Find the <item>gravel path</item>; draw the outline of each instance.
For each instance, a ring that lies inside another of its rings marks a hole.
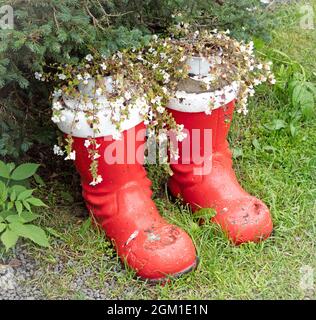
[[[14,257],[9,258],[4,261],[0,259],[0,300],[26,300],[45,299],[44,294],[39,290],[35,284],[31,285],[27,282],[39,276],[40,276],[41,271],[39,271],[39,267],[38,263],[31,258],[26,253],[23,248],[17,248]]]
[[[17,246],[15,252],[11,257],[4,260],[0,260],[0,300],[40,300],[47,299],[44,293],[38,285],[40,281],[41,276],[51,273],[53,277],[61,277],[67,273],[67,268],[72,267],[77,270],[81,270],[78,275],[74,276],[69,283],[63,283],[69,291],[69,297],[61,297],[61,299],[70,299],[74,298],[79,299],[108,300],[111,296],[110,292],[114,290],[116,286],[116,280],[112,280],[108,282],[104,282],[101,289],[97,288],[91,288],[89,285],[89,280],[94,279],[98,279],[97,271],[90,268],[83,268],[80,262],[71,259],[64,261],[59,260],[47,270],[41,268],[39,262],[34,260],[27,252],[27,249],[22,246]],[[117,263],[114,271],[117,277],[124,276],[125,270]],[[131,298],[136,294],[131,287],[126,294]],[[107,260],[110,258],[105,255],[103,259]]]

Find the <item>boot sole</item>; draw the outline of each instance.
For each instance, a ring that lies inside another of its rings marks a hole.
[[[193,264],[185,269],[181,271],[171,275],[169,275],[166,277],[154,279],[145,278],[141,277],[137,277],[142,281],[144,281],[152,285],[162,284],[162,285],[172,280],[174,280],[182,276],[183,275],[188,273],[196,269],[199,263],[199,259],[197,256]]]

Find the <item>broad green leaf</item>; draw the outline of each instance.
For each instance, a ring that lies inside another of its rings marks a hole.
[[[0,223],[0,233],[2,233],[7,227],[8,226],[4,223]]]
[[[32,194],[34,190],[26,190],[22,192],[18,195],[17,200],[24,200],[30,197]]]
[[[26,199],[26,201],[32,205],[37,206],[47,206],[42,202],[43,201],[37,198],[33,197],[31,198]]]
[[[257,148],[259,150],[261,147],[259,142],[256,138],[254,139],[253,139],[252,143],[256,150]]]
[[[26,201],[24,200],[22,200],[22,202],[24,206],[27,210],[31,212],[32,211],[31,208],[30,204]]]
[[[14,231],[8,229],[4,231],[1,236],[0,239],[4,245],[7,252],[10,248],[14,247],[19,237]]]
[[[26,190],[26,188],[24,186],[20,185],[14,185],[10,187],[10,191],[15,191],[16,195],[18,195],[22,192]]]
[[[6,186],[1,180],[0,182],[0,202],[5,202],[7,198],[8,194],[8,191]]]
[[[19,215],[22,213],[23,207],[21,201],[15,201],[15,206],[17,211]]]
[[[295,137],[297,133],[297,129],[293,123],[291,121],[290,125],[290,129],[291,135],[293,137]]]
[[[13,190],[10,195],[10,201],[13,202],[16,200],[16,194],[15,190]]]
[[[10,170],[8,166],[2,161],[0,159],[0,177],[2,177],[8,179],[10,178]]]
[[[34,178],[37,184],[39,184],[41,186],[45,186],[45,182],[43,180],[38,174],[34,174]]]
[[[4,220],[5,219],[9,216],[11,215],[15,215],[17,214],[13,211],[7,210],[0,212],[0,218],[1,216]]]
[[[286,122],[283,120],[279,119],[275,119],[269,124],[265,124],[264,126],[268,129],[272,131],[276,131],[286,127]]]
[[[11,176],[12,179],[17,181],[26,179],[34,175],[40,165],[38,164],[30,163],[26,163],[17,167],[13,172]]]
[[[314,100],[314,96],[313,92],[310,91],[307,86],[303,85],[298,85],[294,88],[292,96],[292,102],[295,107],[300,107],[303,115],[307,118],[313,117],[314,113],[314,104],[315,104]]]
[[[33,221],[39,217],[39,215],[37,215],[31,212],[25,212],[24,210],[20,216],[24,223],[28,223]]]
[[[314,95],[316,98],[316,86],[315,84],[310,82],[306,82],[305,85]]]
[[[10,215],[6,217],[6,219],[9,223],[13,223],[17,222],[24,223],[23,219],[18,215],[16,214],[12,214],[14,215]]]
[[[236,159],[243,156],[243,150],[240,148],[236,148],[238,147],[232,149],[233,151],[233,158]]]
[[[10,224],[10,229],[12,230],[18,235],[31,240],[35,243],[41,246],[48,247],[49,245],[48,239],[46,234],[44,230],[41,228],[37,226],[30,224],[24,224],[17,222]]]
[[[14,202],[10,202],[8,203],[7,204],[7,210],[11,211],[10,210],[14,207]]]
[[[16,167],[15,164],[16,163],[10,162],[12,163],[7,163],[7,167],[9,168],[10,172]]]

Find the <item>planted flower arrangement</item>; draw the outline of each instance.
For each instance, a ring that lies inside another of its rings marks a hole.
[[[115,141],[129,149],[128,134],[132,129],[142,138],[132,142],[137,145],[145,140],[145,134],[140,131],[146,127],[149,135],[157,137],[158,141],[169,141],[171,151],[173,176],[169,179],[169,190],[175,196],[180,196],[195,211],[201,208],[214,208],[217,214],[211,219],[221,226],[231,240],[237,244],[250,241],[259,241],[269,236],[272,230],[272,222],[268,208],[259,200],[245,192],[238,184],[231,165],[231,156],[226,139],[235,104],[239,113],[247,114],[247,98],[254,95],[256,86],[267,81],[273,84],[275,80],[271,70],[271,63],[261,62],[255,57],[253,43],[239,42],[229,36],[229,32],[207,31],[190,32],[187,28],[171,30],[172,37],[167,38],[153,37],[145,47],[127,49],[106,57],[93,51],[76,65],[55,65],[45,66],[46,74],[35,74],[40,81],[53,81],[56,86],[53,95],[53,120],[65,135],[54,148],[54,153],[75,161],[76,167],[81,176],[84,197],[90,213],[113,241],[120,257],[143,278],[157,281],[164,280],[167,275],[177,276],[193,269],[198,264],[194,246],[186,233],[162,219],[151,199],[150,183],[141,162],[129,164],[124,156],[121,164],[108,164],[104,156],[106,148]],[[184,145],[188,143],[193,151],[195,142],[187,137],[197,129],[201,131],[210,130],[215,134],[210,144],[203,140],[200,146],[209,156],[200,163],[194,162],[194,153],[183,155]],[[168,140],[168,131],[176,137],[175,141]],[[205,167],[211,167],[210,171],[204,171]]]

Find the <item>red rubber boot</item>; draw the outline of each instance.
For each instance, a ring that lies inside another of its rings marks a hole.
[[[208,114],[204,112],[193,112],[199,108],[191,108],[191,112],[179,112],[199,102],[198,95],[193,96],[187,95],[188,99],[182,99],[180,104],[177,100],[171,101],[169,109],[178,124],[183,124],[189,135],[183,142],[179,142],[179,157],[178,164],[171,165],[174,174],[169,181],[169,189],[174,196],[179,196],[192,207],[193,211],[203,208],[214,208],[217,213],[212,220],[220,226],[232,241],[236,244],[252,241],[257,242],[268,237],[271,233],[273,228],[271,217],[267,206],[261,201],[250,195],[239,185],[232,167],[231,153],[226,139],[232,118],[234,107],[234,100]],[[209,150],[212,157],[206,157],[202,164],[194,164],[194,156],[198,151],[202,155]],[[204,129],[212,129],[212,142],[204,146]],[[198,141],[192,141],[194,129],[201,129]],[[189,143],[191,152],[186,154],[184,148],[185,143]],[[200,148],[194,151],[194,143],[200,143]],[[199,168],[201,172],[203,167],[204,172],[196,174]]]
[[[134,143],[138,154],[143,158],[145,134],[144,126],[142,122],[135,127],[123,132],[121,140],[115,141],[116,146],[125,152],[120,163],[109,164],[105,159],[104,155],[108,153],[114,141],[111,136],[96,138],[99,145],[98,152],[100,154],[98,171],[102,174],[102,182],[94,186],[90,184],[92,180],[89,167],[91,161],[85,144],[86,138],[74,138],[73,147],[76,153],[75,165],[81,177],[84,198],[90,212],[109,238],[114,242],[119,257],[135,270],[141,278],[153,280],[163,280],[167,275],[177,276],[193,269],[196,265],[196,255],[195,248],[189,236],[179,228],[166,222],[160,215],[152,199],[151,182],[146,176],[145,167],[139,162],[128,164],[128,155],[131,150],[135,154],[132,146]]]

